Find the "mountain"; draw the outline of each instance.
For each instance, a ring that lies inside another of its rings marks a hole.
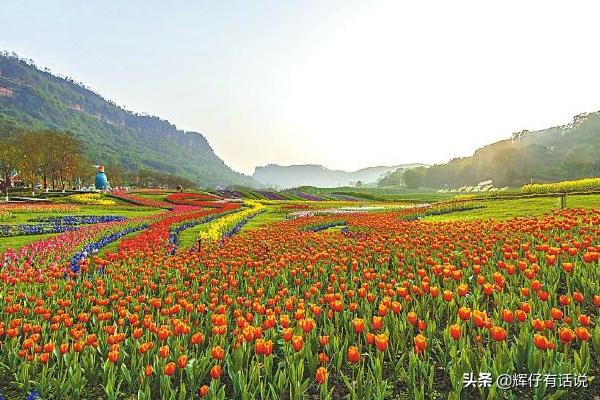
[[[600,176],[600,111],[576,115],[570,123],[537,131],[525,130],[513,133],[510,138],[477,149],[471,157],[456,158],[445,164],[434,165],[424,171],[424,186],[433,187],[448,187],[453,188],[473,185],[489,179],[493,180],[495,186],[518,186],[532,182],[552,182],[571,179]]]
[[[268,164],[270,165],[256,167],[253,176],[255,180],[268,186],[283,188],[287,188],[303,186],[330,187],[348,186],[360,181],[364,184],[376,183],[379,178],[392,171],[402,168],[412,168],[420,166],[424,166],[424,164],[411,164],[391,166],[380,166],[361,169],[353,172],[349,172],[340,170],[331,170],[321,165],[308,164],[304,165],[298,165],[282,166],[275,164]]]
[[[257,184],[253,179],[232,170],[217,156],[204,136],[196,132],[187,132],[177,129],[173,124],[154,116],[143,115],[128,111],[69,78],[55,76],[47,70],[41,71],[29,60],[24,60],[5,52],[0,55],[0,135],[20,128],[32,130],[51,129],[70,132],[84,143],[86,155],[93,164],[117,164],[128,170],[147,169],[185,177],[202,186],[230,185],[234,184],[252,186]]]

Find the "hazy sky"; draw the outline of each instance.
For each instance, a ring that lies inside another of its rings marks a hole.
[[[600,56],[598,51],[600,2],[594,1],[358,1],[342,0],[306,1],[265,0],[247,1],[21,1],[4,1],[0,9],[0,47],[36,61],[37,65],[74,78],[128,109],[153,114],[175,123],[179,128],[202,132],[225,162],[234,169],[250,174],[256,165],[319,163],[331,168],[352,170],[371,165],[391,165],[410,162],[442,162],[457,156],[470,155],[476,148],[526,128],[532,130],[569,122],[573,114],[600,109]]]

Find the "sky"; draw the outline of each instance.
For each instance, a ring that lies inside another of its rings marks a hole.
[[[0,12],[0,49],[12,51],[56,73],[71,77],[127,109],[157,115],[182,129],[204,133],[217,154],[233,169],[249,174],[259,165],[321,164],[332,169],[356,170],[362,167],[416,162],[437,163],[472,154],[474,150],[524,129],[534,130],[568,123],[575,114],[600,110],[600,54],[598,50],[600,1],[478,1],[368,1],[346,0],[165,1],[151,0],[25,1],[13,0],[3,3]]]

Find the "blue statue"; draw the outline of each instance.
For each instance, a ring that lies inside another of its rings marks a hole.
[[[98,171],[95,177],[95,188],[98,190],[105,190],[109,188],[109,185],[108,180],[104,172],[104,165],[99,165],[98,167]]]

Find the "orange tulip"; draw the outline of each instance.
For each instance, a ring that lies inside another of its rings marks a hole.
[[[452,324],[454,325],[450,325],[449,330],[450,336],[455,340],[459,340],[461,335],[461,329],[460,325],[456,324]]]
[[[303,337],[301,336],[293,336],[292,339],[292,346],[294,350],[294,351],[298,352],[302,349],[303,345]]]
[[[507,309],[503,309],[505,310],[502,310],[502,320],[505,322],[510,323],[513,321],[514,317],[514,315],[512,311]]]
[[[203,334],[200,332],[198,332],[191,336],[191,343],[195,345],[201,344],[203,340]]]
[[[407,315],[407,319],[410,324],[412,325],[416,325],[418,320],[417,314],[414,312],[409,312]]]
[[[383,352],[383,351],[387,350],[388,346],[388,339],[386,334],[382,332],[382,334],[375,335],[375,343],[378,350]]]
[[[164,374],[168,376],[172,376],[175,372],[176,370],[176,366],[174,362],[170,362],[164,366]]]
[[[533,328],[537,331],[543,331],[545,328],[545,322],[539,319],[534,319],[533,321],[532,319],[532,324]]]
[[[554,308],[552,308],[551,311],[551,315],[554,320],[560,320],[562,319],[564,314],[563,313],[560,309]]]
[[[414,345],[415,351],[416,353],[420,353],[424,351],[427,347],[427,342],[426,337],[421,334],[418,334],[414,339]]]
[[[383,318],[379,316],[373,316],[372,321],[372,325],[373,329],[377,330],[381,330],[383,327]]]
[[[576,335],[575,334],[571,329],[567,328],[561,328],[559,331],[559,337],[562,343],[568,344],[575,339]]]
[[[364,330],[364,319],[354,318],[352,322],[355,334],[356,333],[362,333]]]
[[[49,359],[50,355],[49,353],[43,353],[39,355],[39,361],[43,364],[47,363]]]
[[[325,364],[329,362],[329,357],[326,353],[322,352],[318,354],[319,361],[320,363]]]
[[[591,320],[590,317],[584,314],[580,314],[578,317],[578,321],[581,325],[585,326],[589,326],[591,324]]]
[[[222,373],[222,369],[221,369],[220,365],[214,365],[211,369],[210,371],[210,375],[212,379],[216,380],[220,378]]]
[[[501,327],[495,326],[489,329],[492,336],[492,338],[496,341],[502,341],[506,339],[507,338],[507,334],[505,329]]]
[[[214,346],[211,351],[211,355],[213,359],[218,360],[222,360],[224,356],[224,349],[219,346]]]
[[[168,356],[170,352],[169,346],[167,345],[163,346],[162,345],[159,349],[159,355],[164,359],[166,359]]]
[[[201,397],[203,397],[207,395],[209,391],[209,386],[207,385],[202,385],[198,390],[198,395]]]
[[[291,339],[292,341],[293,333],[293,329],[291,328],[284,328],[282,332],[283,339],[287,342],[289,342]]]
[[[539,334],[535,334],[534,337],[534,344],[537,348],[541,350],[545,350],[548,349],[548,340],[546,337]]]
[[[327,380],[328,374],[326,368],[322,367],[319,367],[316,371],[316,373],[315,378],[318,384],[324,384]]]
[[[118,361],[119,356],[119,352],[117,351],[110,351],[108,354],[108,358],[110,362],[115,363]]]
[[[181,369],[185,368],[187,366],[188,358],[186,355],[182,355],[178,358],[177,362],[177,366]]]
[[[348,360],[350,363],[355,364],[359,362],[360,360],[360,352],[359,352],[357,347],[355,346],[349,346],[347,354]]]
[[[459,318],[464,321],[466,321],[470,319],[471,317],[471,312],[470,308],[466,307],[461,307],[458,312]]]
[[[575,333],[578,339],[582,341],[586,341],[589,340],[590,336],[590,334],[587,328],[583,327],[578,327],[575,329]]]

